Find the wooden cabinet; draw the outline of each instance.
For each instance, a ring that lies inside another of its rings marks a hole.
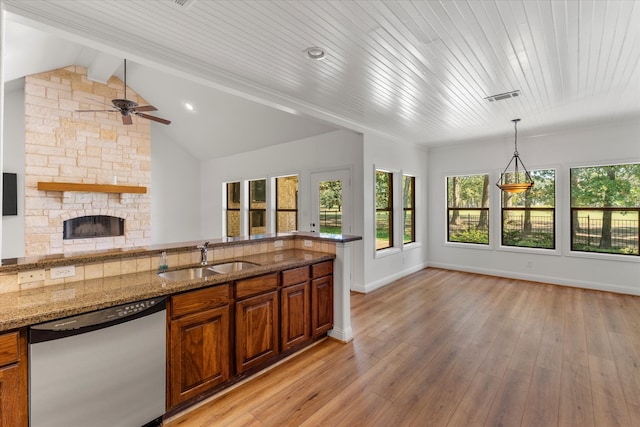
[[[246,298],[236,301],[235,316],[236,369],[239,374],[257,366],[262,365],[279,354],[278,348],[279,314],[276,288],[278,284],[278,277],[276,273],[236,282],[236,296]]]
[[[18,331],[0,335],[0,427],[15,427],[28,425],[28,406],[27,385],[27,354],[26,331],[16,332]]]
[[[230,378],[230,332],[229,285],[226,284],[173,296],[170,301],[169,316],[168,393],[168,407],[172,408],[181,403],[222,384]]]
[[[214,392],[232,383],[242,376],[251,374],[275,361],[286,352],[290,353],[311,343],[313,339],[320,337],[333,327],[333,260],[316,264],[239,280],[229,284],[219,285],[172,296],[168,304],[169,327],[168,373],[167,399],[168,409],[180,410],[187,402]]]
[[[329,331],[333,326],[333,261],[329,261],[316,264],[311,266],[312,273],[311,288],[311,320],[312,336],[317,337]]]
[[[281,323],[280,327],[281,339],[281,348],[283,352],[305,343],[311,339],[310,319],[311,315],[310,302],[309,266],[306,266],[290,270],[282,271],[281,310]]]

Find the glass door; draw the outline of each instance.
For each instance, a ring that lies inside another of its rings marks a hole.
[[[350,174],[349,170],[341,170],[337,171],[311,173],[312,199],[310,231],[314,232],[337,234],[351,234],[351,197]]]

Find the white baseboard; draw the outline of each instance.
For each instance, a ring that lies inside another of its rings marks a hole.
[[[353,291],[363,293],[368,293],[380,288],[408,275],[421,270],[425,268],[427,264],[419,264],[409,268],[401,271],[378,280],[377,281],[362,285],[354,286],[352,288]]]
[[[535,274],[531,274],[515,273],[508,271],[494,269],[480,268],[454,264],[440,263],[430,263],[426,266],[430,267],[446,269],[487,275],[508,278],[524,280],[586,289],[605,291],[624,294],[635,295],[640,295],[640,289],[598,282],[579,281],[571,279]]]
[[[347,329],[338,329],[334,327],[335,328],[331,329],[328,333],[328,336],[334,339],[344,343],[350,342],[353,338],[353,331],[350,327]]]

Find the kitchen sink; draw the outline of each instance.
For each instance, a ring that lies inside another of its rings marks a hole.
[[[258,265],[253,263],[244,261],[237,261],[233,262],[229,262],[211,266],[209,268],[215,272],[222,274],[240,271],[248,269],[254,268]]]
[[[202,278],[219,274],[219,273],[210,269],[211,267],[204,266],[200,267],[195,267],[179,270],[161,272],[157,274],[161,277],[170,280],[178,281],[183,280],[200,279]]]
[[[215,265],[194,267],[179,270],[167,271],[158,273],[159,276],[165,279],[175,281],[199,279],[219,274],[223,274],[241,271],[253,268],[257,266],[257,264],[244,261],[234,261]]]

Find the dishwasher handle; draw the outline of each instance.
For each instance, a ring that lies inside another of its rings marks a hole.
[[[158,297],[140,301],[124,304],[86,313],[29,326],[28,340],[30,344],[40,343],[82,334],[138,319],[161,311],[166,310],[166,297]]]

